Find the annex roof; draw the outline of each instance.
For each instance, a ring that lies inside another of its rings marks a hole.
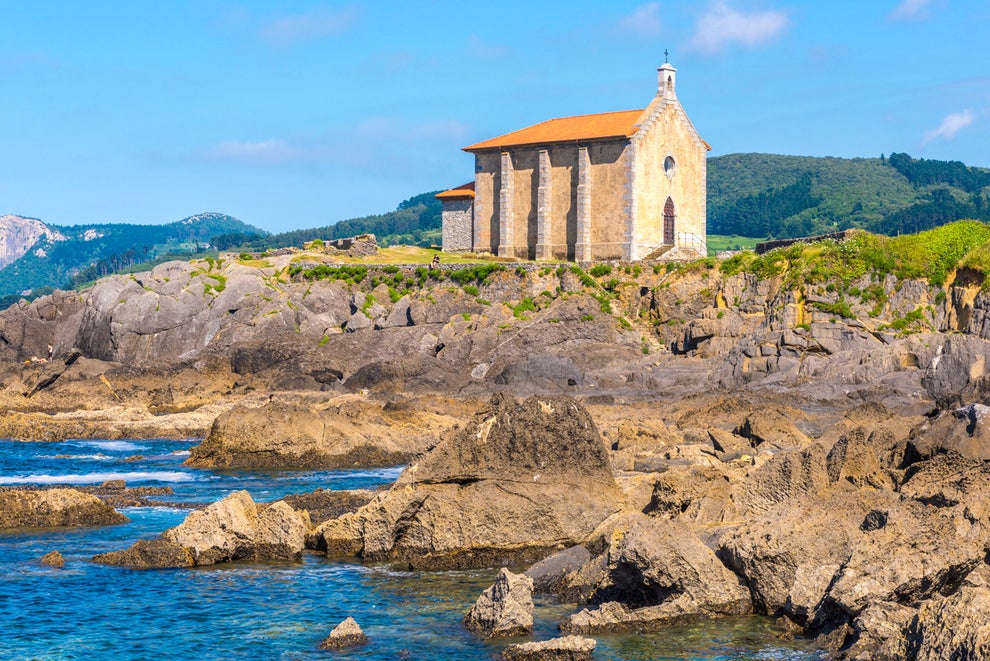
[[[639,128],[637,123],[644,111],[640,109],[551,119],[507,134],[464,147],[463,150],[468,152],[487,149],[539,144],[613,138],[630,138]]]
[[[442,201],[445,200],[466,199],[475,198],[475,182],[472,181],[462,185],[436,194],[435,198]]]

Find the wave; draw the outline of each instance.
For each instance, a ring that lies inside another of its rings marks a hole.
[[[174,451],[168,456],[174,456],[185,457],[190,455],[192,453],[188,450],[176,450],[178,451]]]
[[[77,440],[70,442],[74,445],[97,448],[106,450],[127,451],[133,451],[147,448],[145,446],[126,441],[111,441],[107,440],[95,441],[89,441]]]
[[[111,460],[117,460],[117,458],[103,453],[96,454],[91,454],[71,455],[69,454],[59,455],[55,457],[56,459],[75,460],[85,459],[106,461]]]
[[[38,474],[19,476],[0,476],[0,485],[30,485],[73,484],[79,485],[90,484],[100,484],[109,480],[123,480],[129,483],[136,482],[186,482],[198,480],[196,476],[187,473],[175,471],[153,471],[149,472],[106,472],[86,474],[61,474],[57,475],[45,474]]]

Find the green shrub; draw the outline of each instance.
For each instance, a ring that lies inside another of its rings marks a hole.
[[[611,265],[605,264],[599,264],[592,267],[589,271],[590,275],[594,277],[600,277],[611,274],[613,269]]]

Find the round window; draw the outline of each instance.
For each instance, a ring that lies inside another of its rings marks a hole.
[[[664,171],[667,176],[673,176],[675,168],[675,162],[672,156],[667,156],[664,162]]]

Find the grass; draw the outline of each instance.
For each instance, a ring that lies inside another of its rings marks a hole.
[[[715,235],[709,234],[706,239],[708,252],[710,256],[715,254],[716,252],[732,250],[753,250],[758,242],[766,241],[766,238],[744,237],[736,235]]]
[[[741,272],[751,273],[762,279],[783,276],[785,286],[792,288],[805,284],[829,283],[843,292],[855,281],[868,274],[874,282],[880,282],[889,274],[901,279],[925,278],[934,286],[943,286],[950,272],[958,266],[965,266],[984,273],[990,273],[990,225],[979,221],[963,220],[915,234],[890,237],[859,231],[844,242],[828,241],[795,245],[771,251],[763,255],[745,252],[723,261],[721,267],[723,274],[730,275]]]

